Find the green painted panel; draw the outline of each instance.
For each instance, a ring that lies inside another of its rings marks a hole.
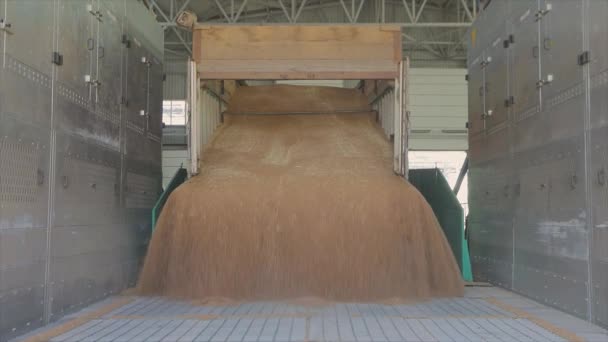
[[[409,171],[409,182],[416,187],[425,198],[433,210],[451,247],[462,273],[464,281],[472,281],[471,268],[467,243],[465,239],[464,228],[464,211],[456,196],[453,192],[447,181],[439,169],[415,169]]]

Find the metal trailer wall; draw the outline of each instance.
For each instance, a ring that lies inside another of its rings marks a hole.
[[[608,187],[606,176],[608,165],[608,33],[608,0],[510,0],[494,2],[479,16],[470,32],[468,66],[469,93],[470,201],[469,234],[474,276],[479,280],[486,280],[604,326],[608,326]]]
[[[198,174],[199,170],[199,165],[205,145],[210,141],[216,128],[221,124],[222,114],[225,108],[225,104],[219,96],[206,87],[200,87],[200,82],[193,76],[190,81],[190,94],[196,93],[196,98],[189,98],[190,105],[188,123],[187,122],[189,156],[188,161],[190,165],[189,174],[194,175]],[[191,61],[191,67],[189,72],[195,72]]]
[[[378,113],[378,119],[381,126],[387,138],[390,140],[392,135],[394,134],[394,127],[395,101],[394,88],[388,88],[385,92],[378,97],[372,104],[372,109]]]
[[[199,151],[202,151],[204,146],[208,144],[214,133],[216,128],[221,124],[221,114],[224,109],[224,104],[218,95],[217,95],[207,88],[200,88],[198,98],[199,103],[198,106],[200,121],[200,147]]]
[[[150,232],[150,210],[160,190],[161,175],[160,154],[162,82],[162,30],[139,1],[131,0],[0,0],[0,341],[55,320],[65,314],[134,284]]]

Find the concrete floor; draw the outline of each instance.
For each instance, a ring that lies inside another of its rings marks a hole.
[[[292,302],[254,302],[202,305],[159,298],[139,297],[114,297],[63,319],[55,324],[21,337],[17,341],[49,340],[54,341],[280,341],[523,341],[608,341],[608,332],[583,320],[573,317],[510,292],[492,287],[467,287],[465,297],[434,300],[404,305],[367,304],[361,303],[331,303],[327,305],[305,305]]]

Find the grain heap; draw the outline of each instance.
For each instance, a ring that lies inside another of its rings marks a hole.
[[[150,245],[138,287],[141,294],[191,298],[226,297],[237,299],[279,299],[306,296],[317,296],[333,300],[371,301],[397,297],[404,299],[462,295],[463,287],[458,268],[447,242],[429,205],[414,187],[392,172],[392,147],[376,124],[360,94],[352,90],[281,86],[272,89],[265,87],[240,88],[234,96],[234,106],[229,107],[228,112],[281,113],[286,115],[224,115],[224,121],[203,153],[200,173],[178,188],[170,197],[162,213]],[[321,99],[321,105],[298,101],[304,96]],[[356,102],[360,113],[341,113]],[[295,112],[316,112],[320,114],[288,114]],[[345,94],[351,101],[332,100],[341,99]]]

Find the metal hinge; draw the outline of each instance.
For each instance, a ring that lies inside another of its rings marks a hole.
[[[505,107],[507,107],[507,108],[511,106],[515,103],[514,98],[515,97],[511,96],[506,99],[505,100]]]
[[[52,57],[52,63],[59,66],[63,65],[63,55],[58,52],[53,52]]]
[[[578,56],[578,64],[582,66],[583,65],[588,64],[590,61],[590,53],[589,51],[585,51],[579,55]]]
[[[13,26],[10,23],[6,22],[4,18],[0,18],[0,31],[6,32],[8,34],[12,34],[12,31],[9,29]]]
[[[103,14],[98,10],[94,10],[92,4],[88,4],[87,7],[87,11],[92,15],[100,22],[102,22],[102,20]]]
[[[552,5],[551,3],[547,3],[544,10],[543,8],[535,13],[535,21],[539,21],[540,20],[547,14],[552,10]]]

